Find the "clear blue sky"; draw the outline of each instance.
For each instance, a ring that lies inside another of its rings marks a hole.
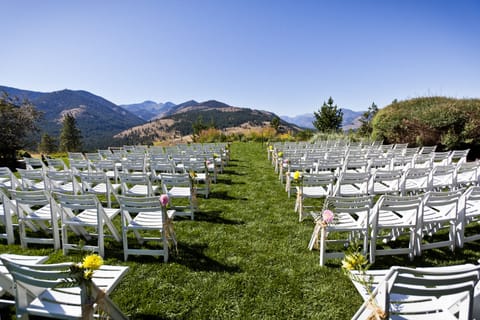
[[[402,100],[419,96],[480,97],[480,0],[380,0],[376,1],[268,0],[116,0],[106,1],[0,0],[1,15],[0,84],[30,90],[47,92],[65,89],[86,90],[119,104],[137,103],[146,100],[180,103],[192,99],[199,101],[214,99],[236,106],[268,110],[280,115],[297,115],[316,111],[331,95],[338,106],[358,110],[366,110],[374,101],[381,109],[395,99]]]

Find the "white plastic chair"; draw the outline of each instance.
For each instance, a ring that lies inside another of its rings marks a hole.
[[[462,194],[462,190],[457,190],[455,191],[431,192],[426,194],[424,198],[422,218],[418,220],[422,223],[417,226],[422,228],[423,236],[423,240],[421,243],[420,250],[415,254],[420,255],[423,250],[442,247],[449,247],[451,251],[454,251],[456,239],[456,229],[458,217],[460,210],[460,198]],[[439,239],[433,236],[440,231],[445,229],[448,231],[448,235],[447,239]]]
[[[334,181],[335,178],[333,174],[334,173],[327,172],[323,173],[306,173],[302,174],[302,182],[300,186],[295,186],[297,190],[297,196],[295,206],[295,212],[298,212],[299,216],[299,221],[302,221],[308,213],[305,212],[306,209],[312,208],[312,206],[305,206],[304,202],[306,198],[307,199],[317,199],[324,198],[332,194]]]
[[[52,192],[56,192],[69,193],[76,194],[81,192],[81,187],[80,185],[74,176],[70,171],[56,171],[48,170],[46,173],[46,186],[48,191]]]
[[[11,275],[15,284],[15,298],[16,314],[18,319],[28,319],[33,316],[63,319],[93,320],[93,315],[85,314],[85,309],[81,306],[86,304],[87,294],[85,286],[61,286],[69,277],[69,268],[73,263],[41,264],[20,264],[12,260],[7,256],[1,255],[0,259]],[[124,320],[128,319],[108,295],[116,285],[125,272],[117,272],[115,278],[111,277],[107,286],[102,291],[96,284],[95,273],[100,270],[96,270],[92,279],[91,295],[93,299],[100,301],[94,305],[96,311],[110,315],[110,319],[115,319]]]
[[[182,174],[178,173],[172,174],[163,173],[165,174],[161,174],[161,182],[162,192],[168,195],[169,200],[171,205],[177,210],[176,213],[177,216],[189,216],[193,221],[196,205],[196,192],[192,184],[191,178],[188,173]],[[185,199],[189,203],[185,205],[174,204],[177,200],[175,199]]]
[[[336,182],[334,190],[332,195],[339,196],[358,196],[367,195],[369,191],[370,172],[360,172],[356,173],[348,172],[343,172],[340,176]]]
[[[468,233],[466,229],[469,226],[478,226],[480,219],[480,186],[472,186],[467,189],[462,196],[460,201],[461,201],[459,214],[456,229],[456,236],[457,234],[456,245],[461,248],[462,248],[466,242],[476,241],[480,239],[480,233],[475,232],[473,233]]]
[[[105,253],[104,247],[105,225],[110,232],[110,235],[119,243],[121,240],[120,236],[112,221],[120,212],[119,208],[104,208],[94,194],[78,195],[55,193],[55,197],[58,203],[62,220],[62,227],[61,231],[63,252],[66,256],[69,250],[76,249],[90,250],[96,252],[103,257]],[[83,236],[88,241],[93,237],[97,237],[97,243],[93,245],[86,244],[80,249],[77,243],[69,243],[69,232],[71,229],[75,234]]]
[[[444,189],[452,190],[456,188],[456,166],[452,164],[448,165],[442,165],[434,166],[432,170],[431,177],[431,186],[432,190],[436,191],[440,191]]]
[[[21,183],[18,179],[8,167],[0,167],[0,187],[2,187],[8,190],[14,189],[12,190],[14,190],[21,187]]]
[[[401,181],[403,174],[401,170],[387,170],[381,169],[375,171],[372,175],[370,185],[370,189],[369,193],[374,195],[381,194],[400,194],[400,189]]]
[[[422,211],[422,204],[423,196],[404,196],[382,195],[373,208],[371,214],[371,226],[370,251],[370,262],[373,263],[376,256],[383,255],[408,254],[412,261],[416,253],[420,250],[421,232],[421,228],[417,228]],[[403,247],[377,249],[377,242],[382,241],[385,243],[396,240],[401,234],[406,234],[409,236],[408,247]]]
[[[121,189],[121,185],[119,184],[112,183],[106,173],[102,171],[95,172],[94,170],[90,172],[84,172],[80,173],[81,187],[82,193],[90,193],[98,195],[103,195],[107,200],[107,207],[112,208],[112,196],[116,196]]]
[[[321,238],[321,213],[311,213],[316,223],[309,246],[311,250],[319,240],[320,244],[319,249],[320,251],[320,265],[324,265],[327,259],[342,258],[345,254],[345,247],[348,247],[351,243],[359,244],[364,255],[366,255],[368,251],[369,228],[370,212],[372,206],[373,196],[346,196],[334,197],[330,196],[325,199],[324,208],[330,208],[334,213],[334,222],[326,225],[324,239]]]
[[[21,187],[22,190],[45,190],[47,187],[45,179],[45,171],[42,169],[31,169],[27,170],[18,168],[17,171],[20,175]]]
[[[54,249],[60,249],[59,217],[53,207],[55,203],[49,193],[43,190],[38,191],[11,191],[12,197],[16,205],[16,214],[18,218],[20,239],[21,245],[25,249],[29,243],[48,244],[53,245]],[[27,233],[27,229],[31,229],[31,231],[35,232],[41,229],[51,237],[37,237],[33,234]]]
[[[476,161],[474,162],[459,162],[456,168],[455,177],[456,187],[465,187],[474,186],[479,184],[479,170],[480,164]]]
[[[165,210],[160,206],[159,198],[155,197],[129,197],[119,196],[119,201],[121,210],[123,247],[124,255],[124,260],[127,261],[129,255],[140,255],[163,256],[164,262],[168,261],[169,252],[168,241],[169,235],[174,237],[173,230],[172,221],[175,214],[175,210]],[[142,248],[129,246],[128,232],[133,232],[139,244],[143,244],[146,242],[154,242],[161,245],[161,248]],[[152,232],[159,232],[158,236],[152,236]]]
[[[0,239],[4,239],[7,240],[7,244],[14,244],[15,240],[14,235],[12,216],[15,215],[15,207],[7,195],[0,188],[0,225],[3,229],[0,235]]]
[[[156,194],[159,188],[159,185],[153,185],[150,177],[148,173],[138,172],[132,173],[120,172],[119,175],[121,187],[122,195],[127,196],[152,196]]]
[[[404,173],[401,182],[401,195],[414,194],[418,194],[427,192],[431,190],[431,168],[408,168]]]
[[[381,310],[385,312],[387,319],[474,319],[474,292],[480,277],[480,266],[465,264],[467,265],[440,267],[422,268],[410,268],[394,266],[388,270],[374,271],[367,271],[367,277],[374,276],[375,288],[371,296],[364,293],[366,292],[358,282],[353,281],[365,301],[352,318],[356,320],[371,319],[373,309],[371,299],[373,299]],[[362,276],[355,272],[355,276]]]

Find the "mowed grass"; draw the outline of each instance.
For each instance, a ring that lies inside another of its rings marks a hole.
[[[314,225],[311,219],[300,222],[293,210],[295,197],[287,198],[284,188],[267,159],[266,146],[259,143],[234,143],[231,147],[231,161],[212,189],[209,199],[199,198],[199,209],[193,221],[185,218],[176,218],[174,223],[178,244],[178,252],[172,251],[168,264],[163,262],[163,258],[130,256],[129,261],[124,262],[121,244],[108,240],[106,246],[106,264],[128,265],[130,269],[111,297],[131,319],[349,319],[363,302],[348,278],[342,273],[339,260],[329,261],[326,267],[320,267],[318,251],[309,251],[307,247]],[[406,256],[380,257],[372,268],[383,268],[395,264],[414,266],[429,266],[476,262],[480,257],[479,243],[471,243],[453,253],[447,249],[430,250],[411,263]],[[65,256],[48,248],[22,250],[19,245],[8,246],[1,244],[0,251],[30,254],[50,254],[49,262],[66,261],[79,261],[80,255],[75,254]]]

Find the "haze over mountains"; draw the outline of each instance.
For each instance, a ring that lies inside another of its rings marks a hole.
[[[39,140],[42,134],[47,133],[54,137],[58,137],[61,129],[61,121],[66,113],[72,114],[76,119],[78,128],[82,131],[84,148],[89,150],[127,143],[150,143],[157,139],[164,139],[181,135],[188,135],[192,133],[194,123],[199,121],[206,125],[213,125],[220,130],[229,130],[233,128],[247,128],[267,126],[276,115],[272,112],[231,106],[225,103],[214,100],[199,102],[192,100],[177,105],[171,102],[159,103],[149,100],[135,104],[117,105],[101,97],[86,91],[66,89],[52,92],[40,92],[25,90],[4,86],[0,86],[0,93],[5,92],[11,97],[17,97],[21,100],[27,99],[44,114],[39,124],[39,131],[32,136],[32,149]],[[303,115],[295,117],[279,117],[282,130],[295,132],[304,128],[312,128],[313,111],[311,115]],[[360,116],[363,112],[356,112],[346,109],[342,109],[344,113],[344,124],[352,123],[352,118]]]

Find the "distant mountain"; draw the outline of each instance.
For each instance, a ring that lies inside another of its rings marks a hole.
[[[157,102],[147,100],[141,103],[124,105],[119,106],[127,110],[141,118],[146,121],[153,119],[156,117],[160,116],[160,117],[167,113],[169,113],[172,108],[176,107],[175,103],[170,102],[162,103],[155,103]]]
[[[190,100],[171,108],[170,112],[164,116],[151,121],[148,123],[126,130],[115,137],[137,143],[148,144],[154,141],[163,140],[172,140],[191,135],[193,132],[194,125],[200,123],[208,127],[212,126],[225,132],[243,132],[246,130],[268,126],[273,118],[278,117],[274,113],[247,108],[236,107],[214,100],[210,100],[203,102],[198,102],[194,100]],[[283,120],[280,120],[279,132],[298,132],[300,128]]]
[[[26,98],[39,110],[43,112],[43,117],[39,124],[40,132],[34,136],[34,142],[38,142],[40,137],[44,132],[54,137],[59,137],[63,117],[66,113],[70,113],[75,117],[78,127],[81,131],[83,143],[86,150],[93,150],[97,148],[104,148],[111,145],[113,136],[118,133],[131,127],[145,123],[145,121],[128,111],[101,97],[95,95],[86,91],[64,90],[46,93],[37,92],[1,86],[0,87],[0,92],[5,92],[12,97],[17,97],[22,100]]]
[[[364,111],[355,111],[348,109],[342,108],[343,115],[342,128],[346,130],[358,128],[359,124],[359,118],[363,115]],[[313,122],[315,118],[313,113],[311,114],[304,114],[293,117],[285,116],[281,116],[280,118],[285,121],[296,125],[300,127],[314,129]]]

